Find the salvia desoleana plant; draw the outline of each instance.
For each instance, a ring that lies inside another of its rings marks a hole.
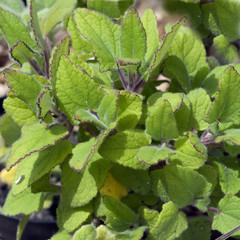
[[[22,215],[18,238],[31,213],[41,210],[49,196],[59,196],[59,205],[57,209],[57,222],[59,230],[51,239],[98,240],[110,239],[189,240],[210,240],[212,229],[224,234],[240,225],[240,161],[237,156],[240,152],[240,74],[239,54],[236,43],[240,37],[240,2],[236,0],[226,0],[204,1],[196,0],[166,1],[166,10],[174,9],[184,16],[175,24],[166,24],[166,35],[159,40],[156,17],[152,10],[147,9],[141,18],[132,6],[133,1],[106,1],[94,0],[76,5],[76,1],[56,1],[40,22],[38,18],[36,1],[32,0],[30,4],[30,29],[11,11],[0,8],[0,28],[9,45],[11,56],[19,66],[4,69],[3,73],[10,90],[4,102],[5,114],[1,122],[1,134],[9,148],[6,170],[16,170],[11,190],[2,209],[3,215]],[[53,28],[61,19],[69,34],[58,46],[52,46],[48,37]],[[56,184],[49,181],[53,170],[61,173],[60,183]],[[156,86],[168,82],[168,91],[160,91]],[[196,214],[189,218],[188,209],[195,209]],[[239,239],[239,232],[233,231],[229,235]],[[160,73],[164,77],[164,81],[157,80]],[[187,19],[183,14],[187,15],[191,26],[185,23]]]

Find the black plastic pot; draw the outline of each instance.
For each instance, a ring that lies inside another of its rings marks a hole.
[[[29,220],[29,221],[23,233],[21,240],[45,240],[49,239],[57,232],[58,228],[55,221],[49,221],[51,220],[46,221],[36,220]],[[15,217],[4,216],[1,212],[0,214],[0,240],[15,240],[16,238],[17,227],[19,222],[19,219]]]

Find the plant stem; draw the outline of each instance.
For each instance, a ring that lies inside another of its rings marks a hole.
[[[207,211],[208,211],[219,214],[220,212],[217,208],[209,207],[208,206]]]
[[[122,83],[124,87],[124,89],[128,90],[128,84],[125,76],[122,69],[118,68],[118,72],[121,79]]]
[[[231,235],[240,230],[240,225],[236,227],[231,230],[225,234],[216,239],[217,240],[224,240],[230,237]]]

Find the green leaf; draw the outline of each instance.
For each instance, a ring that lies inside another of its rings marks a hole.
[[[114,130],[116,126],[112,126],[114,127],[108,129],[100,134],[97,138],[92,138],[87,142],[80,143],[77,145],[75,147],[72,152],[72,158],[71,158],[69,163],[71,167],[77,170],[82,171],[90,161],[94,158],[97,153],[98,156],[98,150],[101,145],[107,136]]]
[[[192,89],[198,88],[201,87],[202,83],[207,76],[210,70],[210,66],[208,65],[211,65],[207,63],[200,68],[192,81]]]
[[[35,152],[38,152],[48,147],[48,146],[52,146],[56,144],[56,142],[67,137],[68,133],[63,126],[59,125],[55,125],[50,128],[48,128],[45,124],[41,124],[37,122],[37,123],[31,125],[27,125],[23,126],[22,131],[21,138],[16,142],[12,145],[12,147],[8,160],[7,165],[7,169],[11,169],[12,167],[23,159],[29,156]]]
[[[142,238],[144,233],[146,229],[147,228],[143,226],[138,228],[137,228],[133,230],[129,230],[119,233],[117,233],[116,238],[118,240],[130,240],[128,239],[134,240],[138,240]]]
[[[163,102],[156,107],[154,109],[148,117],[146,121],[146,133],[147,133],[152,136],[153,139],[158,140],[164,139],[168,140],[173,139],[178,137],[179,135],[175,118],[170,104],[169,101],[165,100]]]
[[[27,28],[21,20],[16,16],[12,13],[1,8],[0,9],[0,17],[1,21],[0,24],[0,28],[2,31],[9,45],[12,46],[17,42],[20,41],[25,42],[30,48],[34,49],[36,48],[36,44],[35,43],[31,37]]]
[[[194,77],[197,72],[206,62],[206,53],[205,48],[201,40],[193,30],[187,27],[181,27],[177,33],[168,52],[168,56],[174,55],[181,59],[186,67],[189,75],[190,77]]]
[[[64,203],[63,201],[60,201],[59,208],[58,206],[57,212],[57,216],[58,226],[62,227],[63,228],[69,232],[73,232],[83,224],[91,214],[93,210],[92,203],[89,204],[81,207],[76,207],[72,208]]]
[[[145,164],[138,162],[137,157],[137,153],[140,147],[149,145],[151,142],[151,138],[144,133],[143,131],[135,129],[130,129],[132,130],[128,130],[121,132],[120,132],[115,135],[110,137],[104,141],[99,150],[99,153],[105,158],[118,163],[124,166],[129,167],[136,169],[145,169],[147,168]]]
[[[21,41],[18,41],[15,45],[14,44],[10,50],[11,56],[18,62],[22,65],[23,64],[26,62],[32,62],[36,63],[36,61],[39,57],[37,53],[38,52],[33,51],[27,44]]]
[[[92,48],[91,44],[85,39],[82,36],[78,31],[76,25],[72,16],[70,16],[69,19],[67,27],[67,29],[70,35],[71,39],[71,45],[73,49],[76,54],[80,54],[84,52],[89,53],[91,52]]]
[[[46,36],[52,29],[56,24],[60,22],[67,16],[71,13],[75,6],[76,2],[76,0],[71,0],[67,1],[61,0],[57,0],[52,6],[49,11],[47,15],[44,16],[40,23],[40,28],[43,35]]]
[[[240,9],[240,5],[239,1],[235,0],[231,0],[227,1],[223,0],[218,0],[214,1],[215,5],[218,17],[219,23],[220,28],[223,34],[226,35],[230,42],[232,42],[240,38],[239,24],[240,22],[240,12],[237,10]]]
[[[50,91],[43,88],[43,89],[37,100],[36,104],[38,107],[38,118],[40,119],[44,119],[44,118],[48,112],[52,109],[54,103],[53,102]]]
[[[219,180],[222,191],[226,194],[232,193],[231,194],[233,195],[237,194],[240,190],[240,186],[239,169],[240,165],[238,159],[236,158],[223,157],[219,159],[215,159],[213,162],[216,167],[218,171],[219,176]]]
[[[22,235],[25,228],[28,222],[30,215],[23,215],[20,220],[17,228],[17,233],[16,240],[21,240]]]
[[[36,101],[37,101],[39,95],[42,87],[40,83],[32,76],[24,73],[9,69],[8,69],[4,71],[4,75],[8,85],[11,89],[16,97],[17,97],[23,101],[28,105],[30,106],[33,111],[37,111]]]
[[[192,109],[193,121],[193,125],[194,129],[202,131],[206,129],[209,125],[207,122],[203,121],[203,117],[208,111],[210,107],[211,103],[210,97],[209,96],[205,90],[201,88],[199,88],[189,92],[189,93],[187,96],[191,103]]]
[[[2,7],[7,10],[9,9],[10,11],[10,9],[15,12],[18,13],[22,13],[23,9],[24,11],[24,6],[23,2],[16,0],[1,0],[0,5]]]
[[[68,166],[68,162],[65,162],[62,168],[63,173],[62,182],[63,203],[68,205],[72,207],[78,207],[83,206],[90,202],[97,194],[98,191],[103,185],[109,169],[110,165],[109,161],[103,159],[97,154],[94,159],[88,164],[84,170],[80,173],[74,170]]]
[[[181,59],[178,57],[173,55],[169,57],[168,57],[164,63],[165,67],[164,72],[165,74],[172,78],[172,80],[176,80],[182,89],[183,88],[187,93],[190,89],[190,81],[187,69],[185,65]]]
[[[11,190],[9,193],[5,203],[2,210],[3,214],[12,216],[20,214],[24,214],[27,215],[35,211],[40,211],[43,205],[44,199],[43,193],[39,193],[35,194],[31,193],[31,189],[29,188],[17,196],[13,196]]]
[[[215,215],[213,219],[212,228],[213,230],[217,230],[224,234],[236,227],[240,225],[240,207],[239,209],[240,203],[240,199],[237,197],[229,195],[226,195],[219,203],[218,205],[219,213]],[[240,233],[239,231],[232,236],[240,236]]]
[[[48,147],[42,151],[33,153],[32,155],[27,157],[22,161],[18,165],[18,167],[14,177],[14,181],[12,185],[12,194],[16,195],[22,192],[28,187],[46,174],[59,163],[63,162],[66,156],[71,153],[71,145],[69,141],[57,141],[56,145]],[[24,175],[24,179],[19,183],[16,181]]]
[[[0,133],[3,138],[5,143],[7,146],[11,146],[14,142],[20,138],[21,133],[21,129],[16,123],[9,115],[5,114],[1,119],[0,126]]]
[[[117,231],[123,231],[129,228],[129,226],[137,221],[137,214],[136,214],[127,206],[114,198],[107,196],[105,196],[104,199],[104,204],[106,216],[109,223],[112,228]]]
[[[69,59],[64,56],[60,58],[59,66],[57,72],[56,87],[55,85],[57,99],[61,110],[70,118],[72,123],[76,123],[74,118],[75,112],[79,109],[86,109],[84,110],[91,109],[96,110],[98,107],[100,102],[103,97],[103,93],[100,89],[98,85],[86,74],[80,69],[76,66],[71,63]]]
[[[221,78],[219,84],[215,99],[210,108],[207,114],[206,116],[205,114],[204,120],[210,123],[215,123],[213,122],[218,121],[224,123],[232,122],[236,124],[240,123],[239,117],[240,113],[240,109],[238,101],[236,101],[236,99],[240,94],[240,77],[238,73],[236,71],[234,67],[231,66],[226,69]]]
[[[234,144],[239,145],[240,145],[240,129],[228,129],[224,131],[224,135],[221,135],[216,138],[215,142],[218,143],[225,141],[226,142],[228,141]]]
[[[160,44],[159,37],[158,38],[157,22],[155,14],[152,9],[149,9],[145,10],[143,15],[141,19],[142,23],[146,33],[147,46],[147,50],[145,56],[145,62],[147,63],[151,62],[154,56],[154,54]]]
[[[172,26],[171,30],[163,39],[161,44],[159,48],[155,51],[154,58],[151,63],[145,79],[148,80],[153,71],[156,69],[163,60],[165,56],[169,50],[178,31],[181,25],[185,22],[186,18],[181,18],[176,24]]]
[[[92,225],[86,225],[82,226],[79,230],[75,232],[73,236],[73,240],[95,240],[96,238],[97,233],[96,232],[96,228]]]
[[[159,212],[156,210],[151,210],[146,207],[141,207],[139,210],[140,217],[142,224],[147,226],[150,229],[152,229],[158,220],[159,216]]]
[[[123,58],[127,58],[137,60],[143,60],[145,55],[146,49],[146,34],[138,15],[137,11],[133,9],[130,9],[124,19],[122,26],[121,33],[121,57]]]
[[[174,151],[171,149],[167,147],[165,147],[165,144],[163,144],[159,146],[145,146],[140,148],[137,154],[138,161],[142,162],[148,165],[156,165],[159,161],[163,161],[169,158],[170,156],[170,155],[174,154]]]
[[[118,122],[117,129],[118,131],[122,131],[126,129],[133,128],[135,127],[140,119],[142,112],[142,101],[139,95],[126,91],[122,91],[120,94],[118,101],[117,114],[117,120],[116,118],[117,124]]]
[[[183,231],[187,229],[188,225],[186,217],[184,213],[180,212],[176,206],[172,201],[162,205],[162,211],[153,219],[155,220],[149,227],[149,231],[148,238],[146,239],[152,240],[159,239],[159,236],[161,236],[161,240],[171,240],[175,239],[180,236]]]
[[[59,229],[57,233],[52,236],[53,237],[49,240],[72,240],[71,236],[70,235],[67,231],[63,229]]]
[[[175,166],[165,166],[164,169],[151,172],[151,175],[153,187],[153,191],[157,196],[161,196],[162,189],[165,189],[171,200],[177,204],[180,209],[192,203],[196,199],[203,198],[209,196],[211,192],[211,183],[207,182],[205,178],[194,170],[183,167],[177,165]],[[164,175],[164,183],[159,176]]]
[[[50,74],[51,84],[54,89],[55,90],[57,74],[58,69],[60,60],[63,54],[64,55],[69,56],[70,46],[70,39],[67,35],[67,37],[65,37],[57,47],[55,51],[51,60],[50,67],[50,71],[49,69]]]
[[[93,47],[93,51],[97,58],[100,64],[100,70],[103,72],[116,67],[115,58],[120,57],[120,41],[119,43],[120,35],[120,26],[117,24],[115,24],[109,19],[103,15],[93,11],[86,9],[77,9],[74,14],[74,18],[77,27],[82,35],[88,40],[89,40]],[[101,30],[104,29],[104,31]]]
[[[97,235],[96,240],[116,240],[115,234],[114,234],[107,229],[108,228],[104,226],[106,225],[100,225],[97,229]]]
[[[111,172],[116,179],[122,183],[127,186],[132,190],[137,193],[143,194],[144,195],[148,193],[151,189],[151,182],[148,171],[147,170],[135,169],[130,168],[122,166],[118,164],[113,164],[112,169],[111,167]]]
[[[221,35],[214,38],[214,42],[213,46],[217,54],[221,59],[224,63],[230,63],[237,62],[239,57],[238,52],[238,50],[234,45],[230,44],[230,43],[224,35]]]
[[[206,239],[204,240],[209,240],[211,236],[211,228],[210,226],[211,224],[209,220],[203,217],[195,217],[194,219],[189,222],[189,224],[188,229],[187,229],[182,233],[180,237],[175,240],[201,240]]]
[[[4,101],[3,106],[6,111],[20,127],[26,125],[31,124],[37,121],[38,120],[36,115],[28,105],[18,98],[14,97],[13,95],[9,95]]]

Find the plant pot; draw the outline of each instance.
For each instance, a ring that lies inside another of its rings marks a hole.
[[[57,232],[58,228],[55,221],[47,220],[38,220],[30,219],[24,230],[21,240],[45,240],[49,239]],[[17,227],[19,223],[19,219],[16,217],[5,216],[0,211],[0,240],[15,240],[16,238]]]

